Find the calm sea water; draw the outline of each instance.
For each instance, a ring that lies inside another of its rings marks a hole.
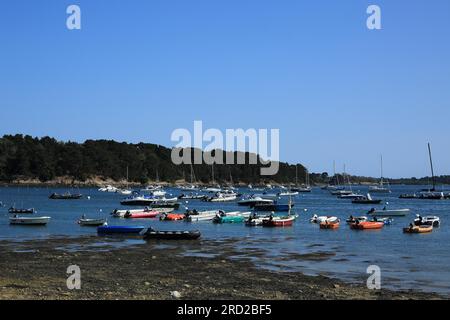
[[[236,245],[243,254],[235,258],[249,258],[262,267],[274,270],[299,271],[313,275],[322,274],[354,282],[364,283],[368,276],[366,272],[368,265],[378,265],[382,271],[382,285],[387,288],[400,289],[412,289],[450,294],[450,232],[448,225],[450,214],[450,200],[437,201],[397,199],[401,193],[411,193],[422,188],[421,186],[392,186],[393,193],[388,195],[372,195],[376,198],[382,198],[389,202],[389,208],[411,208],[410,216],[403,218],[396,218],[392,226],[386,226],[383,230],[358,232],[343,224],[338,231],[320,230],[318,226],[308,222],[312,214],[325,215],[335,215],[344,220],[350,215],[363,215],[374,205],[353,205],[350,200],[342,200],[330,195],[328,191],[316,189],[310,194],[304,194],[294,197],[296,204],[296,212],[301,215],[292,228],[250,228],[240,224],[226,225],[217,225],[207,222],[192,224],[181,222],[161,222],[157,220],[131,220],[109,218],[110,212],[116,208],[122,208],[119,203],[123,196],[99,192],[95,189],[80,189],[80,193],[91,196],[90,200],[61,201],[49,200],[48,196],[53,192],[64,193],[67,189],[0,187],[0,201],[5,205],[0,210],[0,240],[18,241],[63,236],[73,237],[96,234],[96,228],[79,227],[76,222],[83,213],[90,217],[108,217],[110,225],[143,225],[165,230],[188,229],[200,229],[204,239],[224,240],[229,239],[238,239]],[[52,216],[51,222],[44,227],[9,226],[7,208],[14,204],[18,207],[35,207],[38,211],[37,216]],[[442,225],[431,234],[415,235],[402,234],[402,229],[412,221],[416,213],[440,216]],[[191,201],[186,205],[191,209],[204,209],[245,210],[235,203],[213,204],[196,201]],[[329,254],[327,259],[307,259],[309,253],[322,253]],[[176,196],[181,192],[174,189],[168,189],[169,194]],[[354,187],[363,193],[368,190],[364,187]],[[249,189],[241,189],[241,193],[249,193]],[[202,252],[187,252],[187,254],[202,254]],[[220,245],[216,248],[220,253]],[[385,205],[375,206],[381,208]]]

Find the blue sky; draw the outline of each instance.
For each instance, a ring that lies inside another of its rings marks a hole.
[[[450,4],[449,0],[415,1],[350,0],[346,1],[183,0],[119,1],[110,0],[68,1],[43,0],[39,1],[4,0],[0,12],[0,103],[1,117],[0,134],[23,133],[38,136],[53,136],[59,139],[81,141],[91,138],[104,138],[132,142],[145,141],[171,146],[170,135],[175,128],[193,128],[193,120],[202,120],[207,128],[279,128],[281,137],[281,160],[303,163],[315,172],[332,171],[333,159],[341,171],[344,163],[352,174],[379,176],[379,155],[383,153],[386,177],[423,176],[429,173],[426,142],[432,142],[437,174],[450,174],[449,122],[450,116]],[[382,31],[371,31],[366,28],[366,7],[375,3],[382,8]],[[82,12],[82,31],[66,30],[66,7],[71,4],[80,5]]]

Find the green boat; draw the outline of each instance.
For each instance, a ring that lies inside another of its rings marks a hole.
[[[214,219],[214,223],[220,223],[218,224],[229,223],[242,223],[245,221],[245,217],[243,216],[238,215],[236,216],[225,216],[217,217]]]

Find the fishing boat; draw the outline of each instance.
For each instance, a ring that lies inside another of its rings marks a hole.
[[[160,220],[163,221],[181,221],[187,218],[185,214],[176,214],[172,213],[166,214],[168,213],[160,215]]]
[[[47,225],[51,218],[52,217],[23,217],[15,216],[9,218],[10,224],[15,225],[40,226]]]
[[[352,224],[357,222],[361,222],[368,221],[368,217],[364,216],[355,217],[351,216],[345,221],[349,224]]]
[[[417,226],[428,226],[439,227],[440,225],[440,218],[437,216],[427,216],[423,217],[419,215],[415,215],[418,217],[414,220],[414,225]]]
[[[350,225],[352,229],[359,230],[372,230],[381,229],[385,226],[384,222],[366,221],[363,222],[357,222]]]
[[[369,193],[365,196],[363,196],[355,198],[352,201],[353,204],[379,204],[383,201],[381,200],[372,199],[371,195]]]
[[[147,228],[143,226],[110,226],[104,225],[106,226],[101,226],[97,228],[97,230],[98,234],[103,235],[124,234],[139,234],[144,230]]]
[[[377,210],[374,208],[371,209],[368,213],[368,214],[372,216],[383,217],[403,217],[409,214],[410,213],[410,209],[400,209],[388,210],[386,207],[381,210]]]
[[[82,198],[84,196],[81,194],[72,194],[69,192],[65,192],[67,193],[61,194],[54,193],[49,196],[49,199],[56,200],[77,200]]]
[[[255,205],[262,204],[273,204],[274,202],[275,201],[271,199],[267,199],[257,196],[250,196],[252,197],[242,199],[242,200],[238,202],[238,205],[243,206],[247,206],[254,207]]]
[[[253,207],[255,211],[263,211],[268,212],[266,211],[275,212],[287,212],[291,210],[295,205],[294,203],[282,204],[272,203],[274,204],[258,204]]]
[[[8,209],[8,212],[11,214],[33,214],[35,213],[35,209],[34,208],[22,209],[17,208],[13,207],[12,207]]]
[[[186,215],[186,220],[189,222],[212,221],[218,214],[223,214],[224,212],[220,210],[201,211],[193,210],[191,211],[187,211],[185,215]]]
[[[338,229],[340,226],[340,222],[338,221],[331,222],[325,221],[320,223],[320,229]]]
[[[152,228],[149,228],[144,234],[144,239],[147,240],[195,240],[200,239],[201,235],[200,231],[158,231]]]
[[[293,224],[296,219],[296,217],[291,215],[283,217],[277,217],[272,215],[267,219],[263,220],[262,225],[264,227],[288,227],[293,226]]]
[[[89,226],[96,227],[106,225],[107,223],[106,219],[96,219],[80,218],[82,219],[78,220],[78,224],[81,226]]]
[[[131,219],[149,219],[158,217],[160,214],[160,212],[156,211],[149,211],[147,212],[131,213],[129,212],[125,214],[124,218]]]
[[[433,230],[433,226],[431,225],[427,225],[415,226],[411,224],[409,227],[403,229],[403,232],[406,233],[414,234],[421,233],[431,233]]]

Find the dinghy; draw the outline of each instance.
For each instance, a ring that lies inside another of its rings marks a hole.
[[[120,210],[116,209],[110,214],[114,217],[120,218],[124,218],[127,214],[148,213],[149,212],[156,211],[148,207],[147,207],[142,209],[126,210]]]
[[[150,228],[145,232],[144,237],[144,239],[147,240],[195,240],[200,239],[201,235],[200,231],[158,231],[152,228]]]
[[[311,223],[316,223],[318,224],[326,222],[330,223],[334,223],[339,221],[339,219],[337,217],[333,216],[318,216],[315,214],[310,220]]]
[[[401,209],[389,210],[386,208],[385,208],[382,210],[377,210],[373,208],[367,213],[372,216],[385,217],[403,217],[409,214],[410,213],[410,209]]]
[[[143,226],[102,226],[97,228],[97,230],[98,234],[102,235],[123,234],[139,234],[146,228]]]
[[[382,229],[384,226],[384,222],[378,222],[367,221],[363,222],[357,222],[350,225],[352,229],[359,230],[369,230]]]
[[[419,215],[415,215],[418,217],[414,220],[414,224],[417,226],[428,226],[439,227],[440,225],[440,218],[436,216],[428,216],[422,217]]]
[[[8,209],[8,212],[11,214],[31,214],[35,213],[35,209],[33,208],[24,209],[20,209],[13,207],[12,207]]]
[[[411,224],[409,227],[403,229],[403,232],[406,233],[431,233],[433,230],[433,226],[431,225],[429,225],[415,226]]]
[[[160,212],[156,211],[148,211],[150,212],[133,213],[129,213],[125,214],[124,218],[131,219],[148,219],[155,218],[160,215]]]
[[[184,214],[175,214],[171,213],[173,214],[163,214],[160,216],[160,220],[163,221],[180,221],[185,219],[186,217],[186,215]]]
[[[340,227],[340,223],[338,219],[337,221],[331,222],[325,221],[320,223],[320,229],[338,229]]]
[[[295,216],[278,217],[274,217],[272,214],[267,220],[263,220],[263,227],[288,227],[293,226],[293,224],[296,218]]]
[[[106,219],[96,219],[80,218],[82,219],[78,220],[78,224],[81,226],[89,226],[96,227],[106,225],[107,222]]]
[[[30,225],[28,226],[37,225],[47,225],[51,218],[49,217],[21,217],[15,216],[10,218],[9,217],[10,223],[10,224],[15,225]]]

